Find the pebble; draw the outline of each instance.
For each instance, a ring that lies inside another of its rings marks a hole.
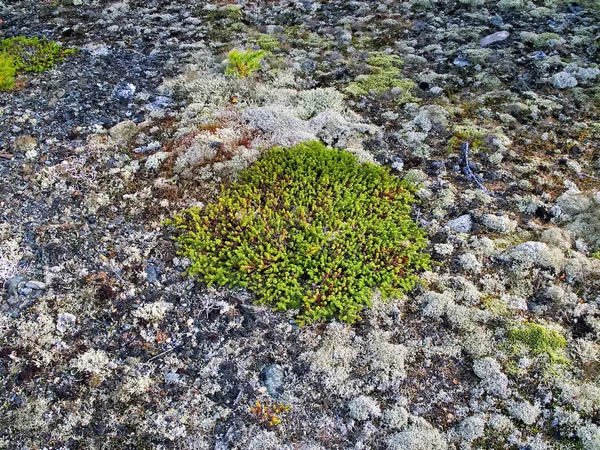
[[[451,220],[446,223],[446,226],[458,233],[469,233],[472,229],[472,219],[470,214],[465,214],[455,219]]]
[[[26,288],[30,288],[36,290],[42,290],[46,289],[46,284],[42,282],[38,281],[28,281],[25,286]]]
[[[453,62],[454,65],[460,67],[470,66],[470,62],[466,59],[463,57],[456,57]]]
[[[283,371],[280,366],[275,364],[271,364],[263,369],[260,375],[260,377],[269,395],[274,398],[278,398],[281,393],[284,382],[284,375]]]
[[[148,264],[145,271],[146,271],[147,280],[150,284],[151,283],[158,281],[160,273],[160,272],[159,268],[153,265],[149,264],[149,266]]]
[[[493,44],[499,42],[501,42],[507,39],[510,35],[511,34],[507,31],[500,31],[486,36],[479,41],[481,47],[485,47]]]
[[[24,281],[25,281],[24,277],[17,275],[7,280],[5,284],[5,287],[7,291],[9,296],[18,294],[18,285]]]

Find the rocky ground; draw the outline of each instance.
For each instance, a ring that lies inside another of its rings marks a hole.
[[[15,449],[448,449],[600,449],[600,8],[596,1],[526,0],[294,1],[152,1],[64,0],[56,1],[0,1],[0,37],[43,36],[79,51],[46,73],[21,75],[17,91],[0,93],[0,448]],[[420,186],[414,216],[428,232],[434,268],[421,274],[425,284],[402,299],[382,302],[377,296],[359,324],[321,323],[298,328],[292,316],[254,305],[247,292],[209,288],[183,274],[190,261],[177,256],[172,231],[162,222],[187,207],[204,204],[271,145],[289,145],[313,138],[357,154],[361,160],[390,166],[394,173]],[[259,47],[269,51],[255,75],[240,79],[224,75],[228,51]],[[372,76],[391,69],[393,82]]]

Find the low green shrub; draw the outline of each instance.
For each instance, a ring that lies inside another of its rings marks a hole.
[[[337,319],[351,323],[360,319],[359,313],[370,301],[374,289],[379,289],[384,297],[396,296],[413,288],[419,282],[414,270],[429,268],[430,256],[422,252],[426,244],[425,234],[410,217],[410,205],[415,202],[411,185],[391,175],[386,168],[367,163],[362,164],[350,153],[325,147],[321,142],[308,142],[289,148],[274,148],[267,152],[249,169],[241,173],[237,182],[224,190],[217,200],[202,209],[191,208],[167,222],[181,230],[176,239],[179,253],[192,261],[188,274],[201,277],[207,284],[247,288],[255,294],[257,302],[281,310],[298,310],[297,323],[304,324],[318,320]]]
[[[229,52],[228,57],[228,66],[226,69],[225,73],[231,75],[241,78],[248,76],[260,67],[260,62],[265,54],[265,50],[259,50],[255,51],[250,49],[244,52],[234,49]]]

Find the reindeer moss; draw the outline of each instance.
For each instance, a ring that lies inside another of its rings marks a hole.
[[[387,169],[371,164],[360,164],[352,153],[328,148],[316,141],[287,148],[275,148],[269,151],[249,169],[241,173],[238,182],[223,191],[215,203],[185,211],[169,222],[181,231],[176,238],[180,253],[193,261],[187,273],[201,278],[208,284],[247,288],[255,294],[257,302],[281,310],[298,310],[297,321],[302,324],[318,320],[337,319],[351,323],[360,318],[360,312],[370,301],[374,289],[379,289],[384,297],[395,296],[413,288],[419,282],[414,270],[429,268],[429,256],[422,252],[426,244],[425,234],[410,217],[410,205],[414,202],[412,186],[390,175]]]

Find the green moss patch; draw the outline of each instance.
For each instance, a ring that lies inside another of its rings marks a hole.
[[[562,349],[567,346],[567,342],[564,336],[554,330],[549,329],[539,324],[533,323],[529,323],[524,325],[510,329],[508,333],[509,342],[518,349],[518,347],[525,348],[530,354],[535,356],[543,354],[547,354],[552,362],[559,363],[567,363],[568,361],[562,354]]]
[[[42,72],[50,69],[55,65],[61,62],[68,56],[75,53],[75,49],[64,49],[60,44],[49,40],[36,38],[29,38],[22,36],[7,38],[0,41],[0,90],[11,90],[14,86],[16,74],[20,71],[29,72]]]
[[[400,78],[401,70],[399,67],[404,62],[396,55],[390,55],[383,53],[375,52],[366,61],[371,67],[371,73],[368,75],[363,75],[358,77],[345,88],[346,92],[355,96],[366,95],[372,92],[377,94],[381,94],[395,88],[401,89],[397,98],[397,103],[402,104],[410,102],[416,102],[420,100],[414,96],[415,84],[411,79],[405,78]]]
[[[370,301],[374,289],[379,289],[384,297],[395,296],[413,288],[419,282],[414,270],[429,268],[429,256],[421,251],[426,247],[425,234],[410,217],[410,205],[414,202],[412,185],[390,175],[388,169],[368,163],[362,164],[350,153],[329,148],[318,142],[309,142],[286,148],[272,148],[250,168],[240,174],[239,181],[223,191],[218,200],[202,209],[194,208],[186,211],[169,222],[182,232],[176,237],[180,254],[192,259],[188,274],[198,276],[210,285],[228,285],[232,287],[246,287],[256,295],[257,302],[281,310],[298,310],[297,321],[302,324],[318,320],[337,319],[351,323],[360,318],[359,313]]]
[[[0,90],[12,90],[15,84],[16,70],[14,60],[11,56],[6,53],[0,53]]]

